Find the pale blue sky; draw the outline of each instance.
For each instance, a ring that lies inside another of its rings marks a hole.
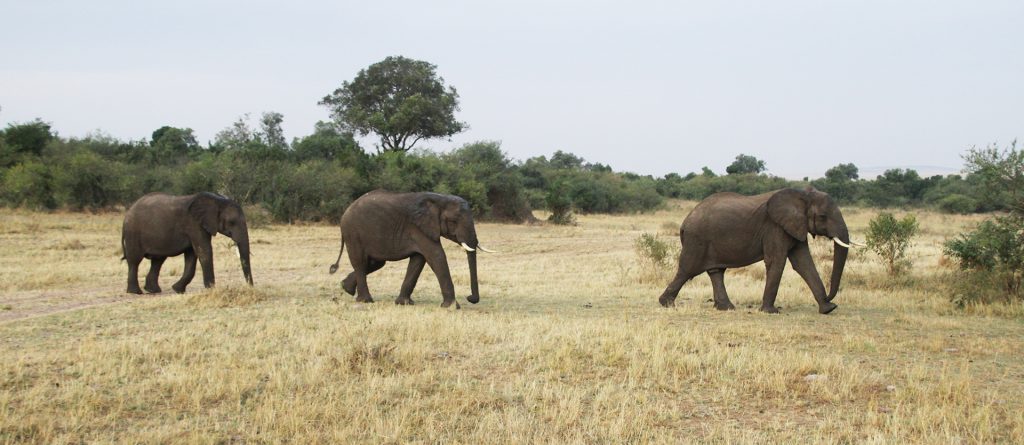
[[[427,141],[426,147],[444,151],[473,140],[499,140],[510,156],[519,159],[565,150],[621,170],[658,175],[699,171],[704,164],[721,173],[739,152],[765,159],[771,173],[792,178],[822,176],[827,167],[853,161],[869,177],[888,167],[914,167],[925,173],[955,172],[962,166],[960,155],[972,145],[1005,144],[1024,135],[1024,1],[702,1],[698,2],[520,1],[225,2],[180,0],[154,5],[141,1],[0,1],[0,125],[42,117],[64,136],[82,136],[97,129],[122,139],[143,139],[163,124],[193,128],[204,143],[244,113],[282,112],[287,138],[309,134],[315,122],[329,116],[316,102],[363,68],[394,54],[436,63],[440,75],[460,92],[462,109],[458,116],[472,128],[449,141]]]

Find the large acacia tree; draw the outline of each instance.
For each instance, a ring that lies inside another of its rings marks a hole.
[[[443,79],[436,74],[436,65],[399,56],[392,56],[361,70],[351,82],[346,81],[331,94],[323,98],[319,103],[331,109],[332,117],[342,128],[363,136],[373,133],[380,137],[381,147],[384,151],[408,151],[421,139],[449,137],[466,129],[465,123],[455,120],[454,113],[458,108],[458,95],[454,87],[445,86]]]

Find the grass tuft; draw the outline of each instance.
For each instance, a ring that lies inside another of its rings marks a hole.
[[[187,299],[188,304],[196,307],[213,308],[243,307],[257,304],[270,300],[272,297],[271,293],[265,289],[257,287],[242,285],[234,285],[232,286],[218,286],[192,295]]]

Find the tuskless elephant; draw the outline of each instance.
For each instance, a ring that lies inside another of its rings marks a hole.
[[[248,284],[253,284],[250,266],[250,247],[246,219],[241,207],[234,201],[214,193],[204,192],[194,195],[178,196],[161,193],[150,193],[137,200],[128,210],[125,216],[122,231],[122,245],[124,257],[128,265],[127,293],[142,294],[137,277],[140,262],[145,258],[150,259],[150,270],[146,277],[145,290],[151,293],[162,292],[158,282],[160,269],[166,258],[184,254],[184,273],[172,287],[177,293],[183,293],[195,275],[197,258],[201,264],[205,288],[212,287],[215,283],[211,238],[219,232],[235,241],[243,273]]]
[[[356,295],[356,302],[373,302],[367,283],[367,275],[382,268],[387,261],[409,260],[407,272],[395,304],[414,304],[411,295],[424,265],[429,264],[439,282],[443,298],[442,307],[447,307],[454,303],[458,309],[447,259],[440,242],[442,237],[459,244],[467,251],[472,291],[467,300],[475,305],[479,300],[476,257],[476,249],[491,252],[479,245],[471,211],[468,202],[457,196],[425,192],[417,193],[394,193],[376,189],[361,196],[347,208],[340,221],[341,245],[337,261],[330,267],[330,273],[335,273],[347,244],[349,259],[354,270],[343,280],[342,287],[349,295]]]
[[[828,195],[809,187],[805,190],[785,189],[753,196],[746,196],[730,192],[713,194],[697,205],[684,220],[680,229],[681,250],[677,274],[659,298],[661,306],[672,306],[682,286],[693,277],[706,272],[712,281],[715,307],[720,310],[735,309],[728,297],[724,283],[725,269],[743,267],[764,260],[766,269],[766,282],[760,311],[778,313],[774,304],[787,259],[809,287],[818,305],[819,314],[828,314],[838,307],[832,301],[838,292],[850,244],[849,232],[839,208]],[[808,245],[808,234],[827,237],[835,242],[830,288],[827,293],[813,261]]]

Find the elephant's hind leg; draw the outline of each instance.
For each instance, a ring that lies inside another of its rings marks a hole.
[[[659,298],[659,302],[662,306],[667,307],[674,306],[677,297],[683,285],[691,279],[694,275],[680,266],[673,280],[668,286]]]
[[[142,294],[143,292],[138,283],[138,272],[139,266],[143,258],[141,255],[138,256],[130,254],[126,254],[126,260],[128,267],[127,288],[125,292],[135,294]]]
[[[350,295],[356,295],[357,287],[356,272],[352,271],[342,282],[342,289]],[[387,262],[370,259],[367,262],[367,267],[366,276],[378,270],[384,266]]]
[[[414,304],[411,295],[415,287],[421,272],[425,264],[425,258],[419,254],[415,254],[410,257],[406,275],[402,285],[400,293],[394,303],[404,305],[410,305]]]
[[[151,257],[150,262],[150,269],[147,275],[144,289],[150,293],[160,293],[162,290],[158,283],[159,275],[162,265],[166,259],[166,257]]]
[[[355,282],[356,292],[356,302],[369,303],[374,302],[367,285],[367,275],[383,267],[386,261],[367,258],[361,258],[353,259],[350,254],[350,260],[353,264],[354,270],[350,275]]]
[[[172,285],[172,289],[177,293],[184,293],[188,284],[193,280],[196,270],[197,257],[193,249],[189,248],[184,253],[184,270],[182,275],[176,283]]]
[[[714,269],[707,272],[713,284],[714,300],[714,305],[717,310],[732,310],[736,308],[731,302],[728,297],[724,283],[724,275],[725,269]]]

